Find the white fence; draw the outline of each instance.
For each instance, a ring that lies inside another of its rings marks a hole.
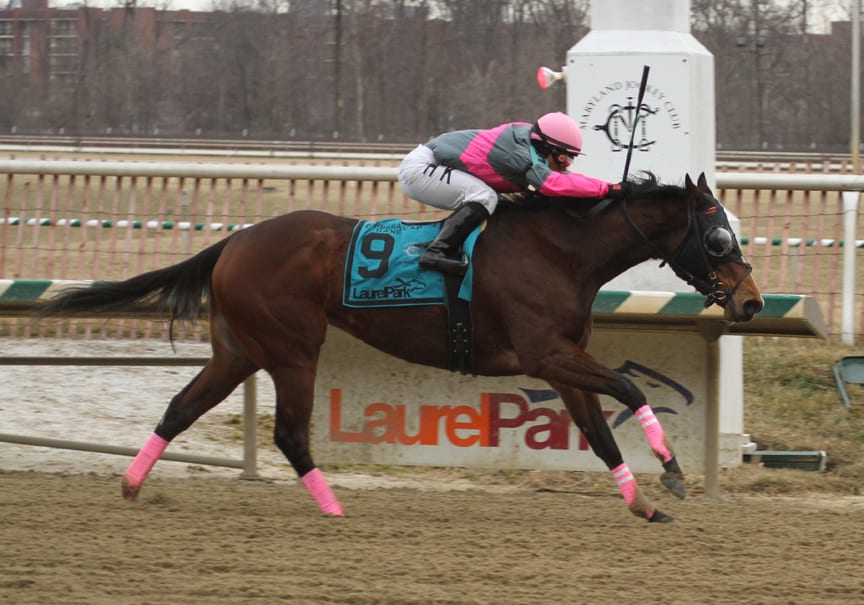
[[[310,208],[366,219],[395,216],[418,220],[441,218],[441,212],[407,199],[399,190],[394,167],[222,163],[8,160],[0,162],[0,174],[6,174],[2,192],[4,210],[0,219],[0,279],[118,279],[177,262],[233,230],[288,211]],[[863,230],[857,206],[858,192],[864,189],[864,177],[828,174],[717,173],[718,197],[741,218],[744,247],[763,293],[812,293],[824,310],[829,334],[849,343],[862,336],[864,320],[864,281],[856,264],[858,251],[856,235]],[[87,324],[72,325],[70,332],[124,337],[164,335],[159,328],[138,322],[122,322],[110,328]],[[0,334],[29,336],[31,327],[17,321],[0,323]],[[816,246],[795,246],[798,241],[832,242]]]

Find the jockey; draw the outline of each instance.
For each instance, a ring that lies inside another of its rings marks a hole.
[[[500,194],[534,191],[545,197],[563,196],[585,198],[624,197],[624,184],[615,184],[567,171],[571,161],[582,152],[582,133],[577,123],[564,113],[556,112],[543,115],[532,124],[521,122],[506,123],[488,130],[463,130],[444,133],[415,148],[402,160],[398,176],[403,192],[413,199],[435,207],[454,211],[443,223],[438,237],[427,246],[419,261],[422,267],[460,275],[467,268],[459,252],[462,243],[470,233],[495,211]]]

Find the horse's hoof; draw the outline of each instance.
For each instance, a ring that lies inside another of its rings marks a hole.
[[[131,502],[137,500],[138,495],[140,491],[140,486],[133,486],[129,484],[128,480],[124,477],[121,483],[121,487],[122,495],[124,499]]]
[[[664,487],[679,499],[685,499],[686,495],[686,486],[683,474],[674,472],[664,472],[661,476],[661,482]]]
[[[654,513],[648,518],[649,523],[674,523],[676,519],[662,512],[658,509],[655,509]]]

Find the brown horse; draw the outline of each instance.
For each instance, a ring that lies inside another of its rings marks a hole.
[[[614,397],[638,417],[649,443],[665,470],[660,479],[676,496],[685,497],[683,474],[645,396],[628,378],[596,361],[586,350],[592,331],[592,301],[602,285],[632,266],[652,258],[662,259],[682,278],[707,297],[706,304],[720,304],[729,323],[752,320],[764,303],[724,212],[701,175],[695,185],[687,175],[684,187],[660,184],[649,174],[635,182],[626,202],[556,199],[526,207],[502,204],[477,241],[473,256],[474,374],[492,376],[523,374],[545,380],[559,393],[572,419],[610,470],[631,512],[654,522],[672,519],[655,508],[637,487],[601,411],[598,394]],[[351,308],[342,303],[346,255],[356,220],[314,211],[300,211],[267,220],[230,236],[183,262],[119,282],[109,282],[64,292],[41,309],[40,316],[111,314],[145,302],[163,306],[172,320],[198,319],[208,307],[213,355],[198,375],[172,400],[160,422],[125,474],[122,494],[132,500],[169,442],[231,393],[245,379],[261,368],[271,375],[276,391],[275,441],[324,512],[340,516],[343,509],[310,455],[309,434],[317,361],[329,322],[390,355],[418,364],[449,369],[446,309],[441,305],[386,308]]]

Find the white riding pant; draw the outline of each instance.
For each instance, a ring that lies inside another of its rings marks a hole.
[[[425,204],[441,209],[454,210],[469,202],[477,202],[483,205],[491,215],[498,204],[498,193],[482,180],[466,172],[437,164],[431,149],[420,144],[405,157],[399,168],[398,179],[404,193],[411,198]]]

